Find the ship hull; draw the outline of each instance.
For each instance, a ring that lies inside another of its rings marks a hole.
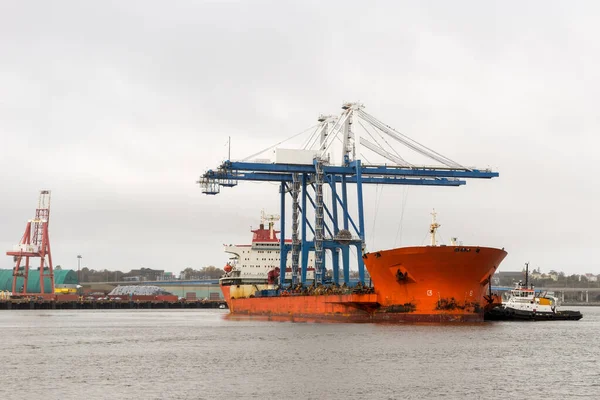
[[[231,295],[238,288],[222,285],[222,290],[229,307],[232,316],[255,316],[276,320],[354,322],[479,322],[484,320],[484,299],[489,279],[506,255],[504,250],[489,248],[461,247],[410,247],[365,254],[362,258],[374,284],[374,293],[365,294],[303,295],[240,298]]]
[[[235,298],[229,300],[230,318],[241,318],[249,316],[278,321],[315,322],[343,322],[360,323],[379,322],[383,323],[412,322],[479,322],[484,317],[479,313],[466,313],[461,311],[431,312],[427,313],[396,307],[383,307],[378,303],[376,294],[353,294],[349,295],[298,295],[257,298]],[[223,292],[227,293],[229,288],[225,286]]]
[[[419,313],[442,313],[453,312],[465,314],[478,313],[483,319],[484,298],[488,290],[489,280],[507,254],[504,250],[483,247],[453,246],[441,246],[437,247],[408,247],[366,254],[363,259],[378,294],[378,302],[383,306],[396,306],[409,303]]]

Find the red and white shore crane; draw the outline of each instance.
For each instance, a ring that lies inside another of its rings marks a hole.
[[[13,273],[12,292],[13,296],[40,296],[45,297],[54,295],[54,277],[48,230],[50,210],[50,204],[51,192],[48,190],[41,190],[37,207],[34,219],[27,222],[25,231],[19,243],[13,247],[13,251],[7,251],[6,255],[13,256],[15,263]],[[32,261],[31,258],[40,258],[39,271],[40,293],[28,293],[28,289],[29,274]],[[50,280],[50,293],[45,293],[45,287],[44,283],[46,278]]]

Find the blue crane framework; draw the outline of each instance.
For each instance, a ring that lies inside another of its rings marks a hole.
[[[285,286],[287,254],[292,251],[291,284],[306,283],[307,278],[309,251],[315,251],[315,282],[324,283],[326,273],[325,251],[330,251],[331,255],[334,283],[339,284],[339,258],[341,253],[344,283],[348,284],[350,269],[350,247],[356,247],[359,281],[365,283],[364,263],[361,256],[365,249],[365,232],[363,194],[363,184],[447,186],[460,186],[466,184],[465,178],[494,178],[500,175],[490,170],[465,167],[400,133],[364,111],[364,105],[357,103],[345,103],[339,116],[321,115],[314,131],[303,150],[281,150],[282,155],[275,162],[255,161],[225,161],[215,170],[208,170],[200,178],[198,182],[204,194],[213,195],[220,193],[220,187],[235,187],[239,181],[279,182],[281,227],[280,238],[280,286]],[[435,166],[418,166],[407,162],[391,144],[390,139],[442,165]],[[291,244],[285,243],[286,211],[286,198],[289,193],[292,205]],[[357,154],[361,155],[364,148],[384,158],[386,163],[363,164]],[[348,184],[356,185],[356,214],[350,215]],[[341,152],[338,165],[333,165],[331,149],[341,142]],[[314,217],[314,226],[309,220],[309,203]],[[328,190],[329,203],[324,202],[324,190]]]

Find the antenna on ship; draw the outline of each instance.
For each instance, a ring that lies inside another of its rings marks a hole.
[[[432,222],[430,226],[431,242],[431,246],[437,246],[436,236],[436,232],[437,230],[441,225],[436,222],[436,218],[437,212],[436,214],[435,209],[434,208],[431,214],[432,216]]]
[[[525,288],[529,288],[528,283],[528,268],[529,262],[526,262],[525,265],[526,266],[525,273]]]

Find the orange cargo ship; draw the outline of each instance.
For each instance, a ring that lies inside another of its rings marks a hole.
[[[432,241],[431,246],[408,247],[363,254],[363,260],[374,287],[364,287],[346,288],[334,286],[300,290],[280,291],[271,281],[270,290],[257,290],[254,295],[243,298],[232,296],[232,291],[240,294],[239,287],[245,283],[239,278],[225,277],[219,281],[232,316],[250,315],[266,317],[277,320],[360,322],[445,322],[449,321],[470,322],[483,321],[484,309],[489,300],[484,299],[491,277],[507,254],[503,249],[463,245],[437,246],[434,234],[438,226],[434,219],[430,230]]]

